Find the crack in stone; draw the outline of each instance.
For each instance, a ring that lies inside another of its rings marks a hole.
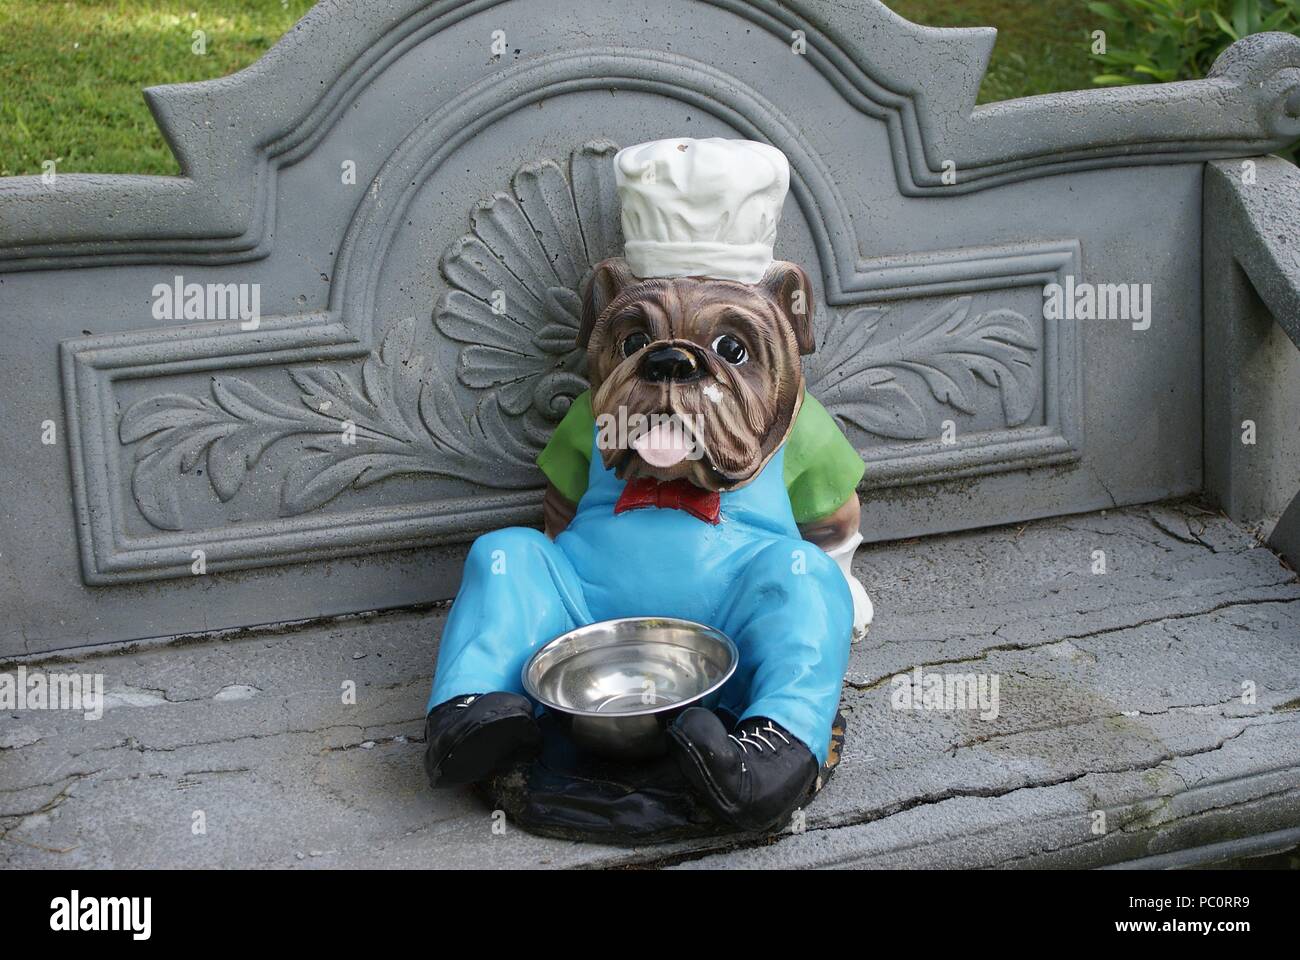
[[[371,737],[359,742],[324,748],[325,753],[347,752],[362,748],[368,743],[373,747],[381,744],[396,743],[423,743],[425,739],[421,736],[406,734],[397,734],[392,736],[382,737]],[[404,723],[421,723],[424,718],[422,717],[407,721],[396,721],[392,724],[385,724],[382,726],[389,726]]]
[[[269,639],[278,641],[317,628],[348,628],[354,625],[368,625],[375,621],[425,618],[451,606],[449,599],[391,609],[362,611],[345,614],[214,630],[173,636],[124,641],[79,648],[75,647],[46,651],[39,654],[0,657],[0,671],[23,663],[30,668],[79,663],[107,658],[120,657],[212,644],[233,645],[244,641]]]
[[[18,842],[54,853],[70,853],[75,847],[64,850],[36,845],[17,836],[11,836],[16,830],[20,829],[29,818],[49,813],[59,807],[69,799],[71,790],[78,782],[103,771],[97,770],[87,774],[72,774],[65,778],[68,782],[48,801],[40,807],[32,811],[6,814],[6,819],[14,818],[17,822],[8,827],[0,827],[0,841]]]
[[[262,740],[280,737],[328,733],[336,730],[357,729],[363,738],[354,743],[324,748],[328,752],[350,749],[365,741],[386,742],[402,737],[411,742],[418,742],[420,738],[407,734],[396,734],[389,737],[366,737],[366,730],[405,724],[417,724],[423,721],[422,717],[394,720],[371,724],[349,723],[334,723],[319,727],[300,729],[290,729],[268,733],[247,734],[235,737],[181,743],[166,747],[150,746],[131,736],[113,746],[93,748],[95,753],[109,753],[117,750],[128,749],[140,753],[171,753],[194,748],[221,745],[232,745],[251,740]],[[26,789],[33,785],[20,787],[0,789],[0,793]]]
[[[879,648],[919,642],[945,643],[951,640],[969,639],[978,640],[995,636],[1008,627],[1027,625],[1054,619],[1054,615],[1043,614],[1007,621],[990,631],[958,633],[935,639],[931,638],[920,642],[907,636],[879,641]],[[1229,605],[1244,605],[1254,603],[1288,603],[1300,597],[1278,598],[1257,597],[1220,605],[1203,610],[1166,615],[1163,619],[1186,618],[1205,615]],[[1255,585],[1249,589],[1264,591],[1279,587],[1294,586],[1300,587],[1300,581],[1288,571],[1281,579],[1267,583]],[[1101,614],[1113,609],[1115,605],[1113,600],[1104,606],[1072,611],[1079,616]],[[1205,595],[1200,599],[1211,599],[1240,591],[1240,585],[1232,585],[1228,589]],[[1156,621],[1148,620],[1131,625],[1103,629],[1110,632],[1141,626]],[[1154,600],[1144,595],[1138,595],[1135,599],[1135,605],[1149,604]],[[988,604],[979,607],[971,606],[972,611],[1000,608],[1006,604]],[[1047,641],[1051,643],[1074,638],[1066,636]],[[1172,578],[1158,578],[1165,581]]]
[[[1215,554],[1219,553],[1212,545],[1208,544],[1192,531],[1190,523],[1184,516],[1184,521],[1187,525],[1188,530],[1186,534],[1180,532],[1167,523],[1159,516],[1155,514],[1148,514],[1148,518],[1155,527],[1180,542],[1195,546],[1199,546]]]
[[[1119,509],[1120,505],[1117,499],[1105,481],[1095,467],[1089,464],[1089,470],[1093,477],[1102,488],[1112,503],[1111,509]]]
[[[214,768],[183,772],[175,777],[179,784],[188,778],[213,775],[254,773],[253,768],[245,767],[237,767],[233,768]]]
[[[1017,736],[1063,730],[1090,724],[1112,722],[1127,719],[1134,719],[1134,715],[1145,717],[1163,716],[1181,712],[1194,713],[1206,711],[1232,703],[1240,702],[1239,694],[1224,700],[1209,704],[1178,704],[1151,711],[1138,710],[1130,713],[1109,714],[1075,719],[1063,722],[1006,731],[972,739],[953,745],[952,751],[963,749]],[[1269,717],[1269,712],[1252,713],[1238,716],[1229,716],[1219,711],[1215,718],[1227,721],[1262,719]]]
[[[846,679],[846,685],[863,692],[874,690],[900,673],[904,674],[913,670],[978,662],[987,659],[992,653],[1033,650],[1067,641],[1078,641],[1142,628],[1148,626],[1209,616],[1229,608],[1270,604],[1287,604],[1300,603],[1300,596],[1287,599],[1258,599],[1229,601],[1201,611],[1161,616],[1122,626],[1102,628],[1082,633],[1056,637],[1044,641],[1020,643],[1016,642],[992,645],[975,654],[955,659],[922,662],[866,682]],[[1023,621],[1016,621],[998,626],[992,633],[978,636],[996,637],[1000,631]]]

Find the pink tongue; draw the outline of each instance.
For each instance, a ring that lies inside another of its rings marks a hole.
[[[671,422],[666,424],[658,424],[632,442],[632,446],[646,463],[657,468],[666,468],[674,466],[684,460],[690,452],[688,438],[685,430],[680,423]]]

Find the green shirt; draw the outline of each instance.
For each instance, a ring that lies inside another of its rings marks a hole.
[[[855,491],[865,472],[865,464],[828,412],[811,394],[805,393],[801,409],[785,446],[783,475],[796,522],[802,525],[824,519],[842,506]],[[587,489],[594,439],[595,423],[589,390],[576,398],[537,461],[550,483],[569,500],[577,504]]]

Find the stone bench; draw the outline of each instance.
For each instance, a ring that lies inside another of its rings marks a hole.
[[[1300,170],[1268,154],[1300,137],[1300,39],[1269,33],[1238,42],[1200,82],[1067,93],[975,107],[995,31],[916,27],[874,1],[668,0],[654,8],[613,0],[593,19],[586,5],[558,0],[374,1],[365,12],[326,0],[253,67],[222,80],[145,91],[183,172],[180,177],[55,176],[0,179],[0,404],[12,428],[0,434],[0,655],[6,666],[103,672],[112,708],[95,724],[62,713],[18,712],[0,728],[0,857],[19,863],[501,863],[650,863],[1103,864],[1160,856],[1206,861],[1295,845],[1300,776],[1296,747],[1300,585],[1276,554],[1300,561],[1300,235]],[[855,651],[844,699],[850,727],[842,771],[808,813],[808,830],[771,846],[737,844],[627,851],[536,841],[494,846],[485,811],[468,795],[431,795],[419,781],[419,721],[441,619],[469,540],[494,526],[539,522],[542,479],[532,460],[584,380],[574,334],[577,291],[590,265],[620,245],[609,160],[617,146],[677,134],[753,137],[783,149],[794,171],[779,256],[804,264],[816,285],[818,352],[808,359],[808,384],[867,459],[859,570],[876,598],[878,623]],[[891,709],[892,677],[919,670],[999,676],[999,718]],[[189,813],[200,808],[231,831],[223,846],[191,841]],[[346,681],[359,684],[355,706],[338,702]]]
[[[1300,584],[1275,556],[1228,519],[1187,500],[864,548],[857,571],[874,579],[880,620],[854,649],[842,705],[849,726],[840,768],[807,812],[803,833],[771,838],[732,838],[632,849],[537,838],[499,822],[471,791],[429,791],[422,771],[422,716],[432,670],[429,652],[446,610],[400,611],[119,653],[85,654],[44,666],[45,670],[105,675],[109,707],[97,723],[60,711],[28,712],[0,727],[0,863],[12,866],[424,867],[669,865],[986,867],[1219,862],[1300,844]],[[894,709],[892,676],[928,673],[997,675],[1000,687],[998,716]],[[1096,577],[1075,558],[1102,544],[1112,572]],[[341,703],[340,688],[355,683],[356,705]],[[1241,702],[1245,681],[1258,684],[1254,703]],[[195,812],[203,812],[205,835],[192,835]]]

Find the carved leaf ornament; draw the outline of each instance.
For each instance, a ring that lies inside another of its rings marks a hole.
[[[916,441],[937,435],[925,408],[936,403],[965,414],[975,415],[980,406],[980,383],[997,390],[1007,427],[1024,424],[1036,408],[1039,376],[1032,360],[1039,343],[1026,317],[1002,308],[979,314],[972,313],[972,298],[963,296],[947,302],[897,336],[886,338],[879,335],[881,321],[892,308],[867,306],[834,315],[808,373],[809,388],[832,414],[880,438]]]

